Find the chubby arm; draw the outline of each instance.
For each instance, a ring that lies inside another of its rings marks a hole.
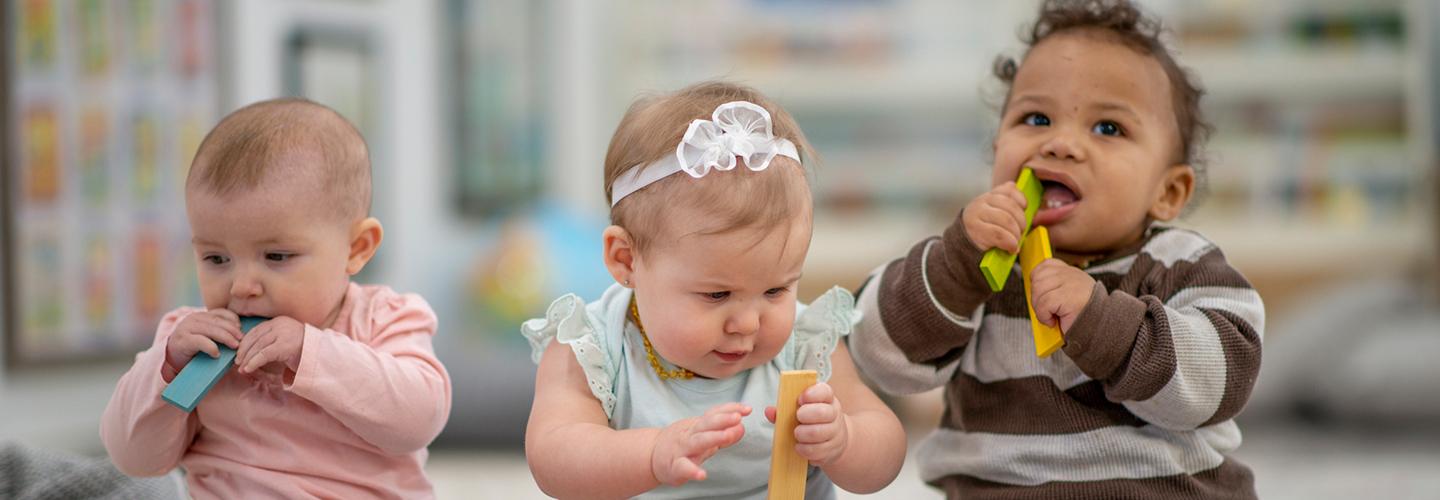
[[[828,476],[840,487],[855,493],[873,493],[890,484],[898,474],[906,454],[906,435],[897,417],[860,379],[845,344],[840,342],[832,356],[832,373],[828,384],[834,395],[835,409],[842,409],[845,423],[845,446],[838,456],[828,463],[820,464]],[[827,409],[818,405],[809,405],[798,410],[806,413],[806,417],[823,416]],[[804,423],[809,419],[796,416],[802,425],[796,428],[797,440],[803,443],[800,434],[812,432]],[[814,395],[808,392],[802,396],[802,401],[810,401]]]
[[[543,353],[537,374],[535,394],[525,438],[526,455],[533,477],[543,492],[557,498],[629,498],[653,489],[662,484],[679,485],[691,480],[704,480],[707,476],[700,464],[720,449],[735,444],[743,437],[742,417],[750,412],[749,408],[736,403],[718,405],[701,416],[684,419],[666,427],[620,430],[612,429],[598,400],[590,393],[587,379],[569,346],[552,341]]]
[[[198,414],[185,412],[164,402],[160,396],[167,384],[163,377],[165,371],[167,342],[177,325],[185,316],[198,310],[182,309],[167,314],[160,323],[152,347],[138,354],[132,368],[121,377],[101,419],[100,436],[108,455],[119,470],[130,476],[154,476],[163,475],[177,466],[200,428]]]

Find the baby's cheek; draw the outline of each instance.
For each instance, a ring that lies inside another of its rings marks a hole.
[[[755,349],[764,354],[766,359],[770,359],[777,355],[788,341],[791,335],[790,328],[782,329],[776,328],[775,330],[767,329],[757,342]]]
[[[662,357],[679,360],[685,360],[702,356],[710,352],[715,347],[713,343],[714,335],[707,335],[703,332],[685,328],[679,325],[661,330],[657,324],[657,332],[647,333],[653,348],[657,350]]]

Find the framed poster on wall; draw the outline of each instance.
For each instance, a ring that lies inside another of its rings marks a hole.
[[[4,251],[4,337],[7,368],[123,357],[149,345],[162,314],[178,305],[199,303],[183,201],[183,183],[190,161],[204,133],[216,120],[217,97],[213,43],[215,20],[212,0],[144,0],[131,2],[30,0],[4,4],[3,126]]]

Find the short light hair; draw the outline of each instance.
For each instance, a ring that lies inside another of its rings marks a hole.
[[[256,188],[270,175],[281,173],[312,183],[335,216],[354,220],[368,216],[371,200],[371,167],[366,142],[356,127],[333,109],[306,99],[287,97],[253,103],[228,114],[206,136],[198,148],[186,180],[186,189],[202,188],[214,194],[223,195]]]
[[[718,215],[720,223],[711,227],[697,227],[686,233],[717,234],[742,229],[768,230],[788,224],[798,216],[812,216],[808,178],[803,167],[788,157],[776,156],[766,170],[755,173],[740,165],[728,172],[713,170],[703,178],[696,179],[684,174],[674,174],[653,183],[627,196],[611,208],[611,223],[627,230],[637,252],[643,254],[659,236],[677,228],[667,215],[680,206]],[[628,109],[612,137],[604,162],[604,188],[607,202],[612,201],[614,180],[629,169],[673,155],[690,123],[697,119],[710,119],[717,106],[734,101],[747,101],[765,108],[772,117],[773,136],[793,142],[805,164],[813,162],[813,150],[798,125],[789,113],[753,88],[730,83],[713,81],[696,84],[671,93],[642,97]]]

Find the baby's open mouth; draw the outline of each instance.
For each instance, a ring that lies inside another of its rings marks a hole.
[[[1033,220],[1033,225],[1049,226],[1059,223],[1069,217],[1074,211],[1082,197],[1080,193],[1069,184],[1069,179],[1059,175],[1053,175],[1051,179],[1041,179],[1042,192],[1038,210]]]
[[[1046,180],[1041,182],[1043,189],[1040,209],[1054,209],[1063,207],[1079,201],[1080,197],[1071,188],[1060,182]]]

